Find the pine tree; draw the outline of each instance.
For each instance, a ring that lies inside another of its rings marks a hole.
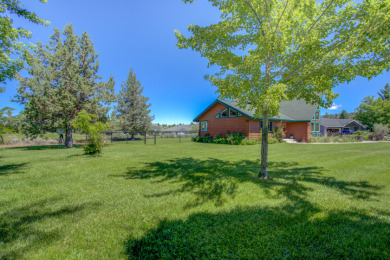
[[[65,146],[72,147],[72,121],[82,109],[90,113],[96,114],[99,121],[105,121],[107,113],[109,109],[108,105],[115,100],[114,89],[114,81],[112,76],[106,83],[97,80],[102,79],[98,74],[99,65],[98,56],[95,52],[93,43],[85,31],[80,37],[74,34],[72,25],[67,25],[61,34],[59,30],[55,28],[55,32],[50,38],[49,44],[45,45],[38,42],[35,54],[36,61],[28,70],[31,77],[27,78],[19,77],[20,83],[16,101],[26,106],[23,113],[26,119],[25,127],[29,135],[34,136],[48,132],[54,132],[58,128],[62,128],[66,129]]]
[[[330,115],[326,112],[324,116],[322,117],[325,118],[330,118]]]
[[[387,83],[384,88],[385,89],[381,89],[378,93],[378,94],[382,100],[386,100],[390,101],[390,85]]]
[[[119,120],[123,132],[132,132],[132,140],[134,140],[134,132],[139,131],[146,131],[150,126],[151,122],[154,118],[154,116],[150,116],[150,109],[151,104],[147,104],[149,98],[142,95],[143,89],[140,82],[136,78],[135,74],[131,68],[126,81],[121,84],[121,90],[118,96],[117,100],[118,104],[116,108],[116,114]]]
[[[342,110],[340,114],[339,119],[348,119],[348,114],[346,110]]]

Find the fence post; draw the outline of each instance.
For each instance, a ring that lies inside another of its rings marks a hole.
[[[154,133],[154,143],[156,146],[156,130]]]
[[[146,136],[147,134],[145,130],[144,139],[144,144],[146,144]]]

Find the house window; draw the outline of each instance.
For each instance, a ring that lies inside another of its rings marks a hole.
[[[354,129],[354,131],[358,131],[358,127],[355,126]]]
[[[318,111],[316,111],[315,115],[315,119],[318,120],[320,119],[320,112]]]
[[[201,132],[207,132],[208,130],[208,121],[201,121],[200,124],[201,128]]]
[[[237,112],[234,110],[229,108],[229,117],[236,117],[237,116]]]
[[[228,110],[226,109],[221,112],[221,117],[228,117]]]
[[[316,122],[315,127],[315,131],[318,132],[320,131],[320,126],[319,122]]]
[[[270,121],[268,123],[268,132],[273,132],[273,123],[274,122]],[[262,131],[262,120],[260,120],[260,128]]]

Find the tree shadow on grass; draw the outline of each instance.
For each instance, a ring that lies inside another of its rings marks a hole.
[[[58,150],[65,149],[78,148],[83,147],[83,145],[81,144],[73,144],[73,146],[69,148],[63,145],[62,145],[61,149],[59,147],[59,145],[41,145],[29,146],[11,147],[7,147],[6,149],[24,150],[30,151],[47,150],[53,150],[57,149]]]
[[[42,248],[61,238],[61,233],[56,229],[46,225],[44,229],[39,227],[42,222],[56,219],[60,219],[68,215],[76,216],[83,213],[81,212],[88,209],[94,209],[100,205],[95,203],[95,204],[65,205],[56,209],[49,209],[50,206],[60,201],[60,198],[53,197],[55,198],[44,199],[26,206],[14,208],[0,215],[0,245],[2,249],[0,252],[0,259],[8,259],[23,258],[23,255],[29,250]]]
[[[309,184],[315,184],[325,186],[356,199],[374,199],[378,191],[381,187],[369,184],[368,182],[359,182],[338,180],[334,177],[326,176],[326,169],[319,167],[303,167],[294,162],[269,162],[269,176],[272,176],[273,180],[262,180],[257,178],[257,173],[260,167],[260,162],[257,160],[226,161],[213,158],[202,160],[191,158],[181,158],[160,162],[147,163],[142,169],[129,168],[127,173],[123,175],[118,175],[128,179],[152,179],[157,183],[167,182],[180,184],[180,188],[175,189],[164,192],[147,195],[145,197],[158,197],[172,195],[180,195],[181,193],[188,192],[195,195],[195,199],[187,203],[186,208],[198,206],[207,202],[213,202],[216,206],[220,206],[224,204],[228,198],[233,198],[237,194],[239,183],[254,183],[268,196],[278,198],[283,197],[294,203],[310,206],[310,204],[307,200],[308,194],[312,189]]]
[[[311,211],[298,208],[294,205],[289,204],[282,207],[258,207],[238,208],[228,212],[212,213],[200,213],[192,215],[185,220],[162,221],[157,228],[150,231],[140,239],[130,238],[126,243],[127,254],[129,259],[187,259],[208,258],[229,259],[267,259],[296,258],[303,259],[324,258],[339,259],[347,258],[362,259],[388,259],[390,255],[390,223],[362,211],[355,210],[347,211],[331,211],[323,216],[313,216]]]
[[[24,170],[29,163],[20,163],[18,164],[14,164],[0,165],[0,176],[4,176],[14,174],[24,173]]]

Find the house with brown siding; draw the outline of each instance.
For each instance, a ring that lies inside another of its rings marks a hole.
[[[209,133],[213,138],[217,134],[225,135],[229,132],[240,132],[251,138],[256,138],[260,137],[260,131],[262,122],[261,118],[255,117],[254,112],[250,104],[243,108],[237,102],[217,99],[193,120],[199,123],[199,134],[202,136]],[[274,129],[280,126],[281,122],[285,123],[286,128],[284,129],[286,134],[285,138],[290,138],[299,141],[307,142],[311,136],[316,137],[320,135],[320,107],[316,105],[308,104],[303,100],[293,100],[289,101],[282,101],[278,115],[269,119],[268,129],[271,134]]]

